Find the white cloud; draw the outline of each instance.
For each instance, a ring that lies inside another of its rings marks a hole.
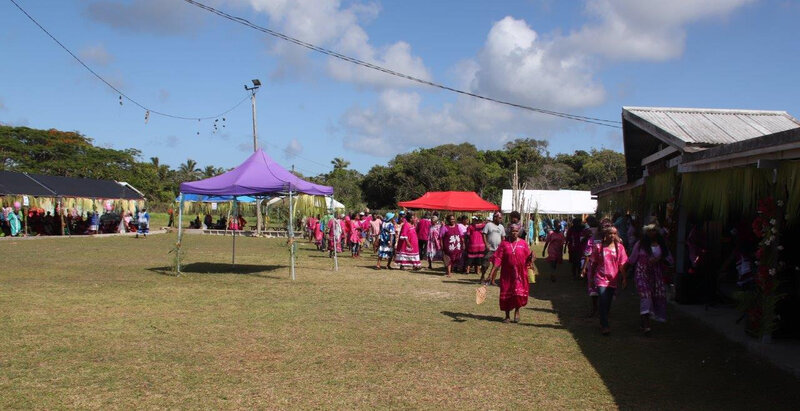
[[[294,138],[285,146],[284,150],[284,155],[286,159],[291,159],[302,153],[303,147],[301,143],[295,138]]]
[[[372,2],[354,2],[344,6],[340,0],[245,0],[253,9],[268,15],[271,26],[288,35],[310,43],[331,49],[364,61],[425,79],[432,79],[431,74],[420,57],[414,56],[408,43],[401,41],[381,46],[371,44],[368,36],[362,25],[375,18],[379,12],[379,6]],[[326,73],[337,80],[375,87],[403,87],[414,86],[418,84],[330,57],[325,64]],[[273,74],[273,78],[307,71],[310,63],[308,50],[297,45],[282,41],[272,42],[271,52],[281,58],[278,70]]]
[[[679,57],[683,53],[686,40],[686,26],[701,20],[725,17],[734,11],[756,0],[681,0],[659,1],[624,0],[588,0],[586,9],[587,13],[594,21],[571,33],[564,41],[567,46],[586,53],[601,55],[616,60],[640,60],[661,61]]]
[[[484,45],[474,57],[459,62],[453,69],[459,87],[474,93],[531,106],[579,114],[581,110],[602,104],[606,98],[606,91],[596,75],[599,66],[621,61],[659,61],[678,57],[683,53],[688,25],[702,20],[724,17],[754,0],[676,0],[668,2],[648,2],[637,0],[586,0],[586,12],[590,19],[582,26],[566,35],[549,33],[542,36],[524,21],[509,16],[495,23],[487,35]],[[565,131],[578,129],[590,139],[600,136],[614,144],[618,143],[619,133],[599,133],[597,126],[567,121],[489,102],[460,96],[454,102],[431,108],[423,105],[421,94],[388,90],[381,93],[376,104],[371,107],[352,106],[341,118],[336,132],[343,135],[345,148],[386,157],[414,147],[428,147],[445,143],[473,142],[480,147],[496,147],[509,140],[521,137],[545,138]]]
[[[80,50],[79,54],[81,58],[89,63],[92,63],[96,65],[105,66],[109,64],[114,61],[114,56],[108,52],[103,44],[98,44],[96,45],[88,46]]]
[[[481,147],[495,146],[521,136],[529,136],[535,131],[538,135],[546,135],[550,126],[556,123],[552,120],[531,114],[519,116],[513,109],[485,101],[462,97],[453,104],[444,104],[441,109],[429,109],[422,106],[422,96],[417,93],[389,89],[382,92],[376,105],[370,108],[352,107],[342,116],[337,131],[343,133],[345,147],[352,150],[380,156],[388,156],[418,147],[428,147],[440,144],[451,143],[471,142]]]
[[[485,44],[476,57],[459,65],[463,84],[473,92],[519,103],[546,107],[552,109],[579,108],[597,105],[605,99],[605,92],[602,86],[594,80],[593,73],[585,55],[566,52],[558,48],[558,43],[550,40],[544,40],[523,20],[507,17],[494,24],[488,35]]]

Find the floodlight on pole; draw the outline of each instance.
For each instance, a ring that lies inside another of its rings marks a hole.
[[[262,85],[259,79],[252,79],[253,86],[251,87],[246,86],[248,85],[244,85],[245,90],[250,91],[251,93],[252,118],[253,124],[253,142],[254,152],[257,151],[257,130],[256,107],[256,97],[255,99],[257,89]]]

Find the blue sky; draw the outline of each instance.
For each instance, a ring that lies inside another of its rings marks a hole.
[[[715,0],[455,1],[205,0],[207,4],[296,37],[389,68],[474,92],[541,108],[618,120],[622,105],[773,109],[800,116],[800,85],[796,77],[800,61],[800,0]],[[264,85],[258,95],[259,143],[280,163],[309,175],[330,171],[330,159],[342,156],[363,172],[401,152],[446,143],[472,142],[481,148],[497,148],[510,139],[525,137],[548,139],[552,153],[599,147],[621,150],[621,131],[531,113],[463,97],[343,63],[253,31],[178,0],[17,0],[25,9],[90,66],[130,96],[151,109],[192,117],[216,115],[246,97],[242,85],[257,77]],[[7,0],[0,5],[0,123],[79,131],[106,147],[140,149],[144,159],[155,156],[174,167],[191,157],[201,165],[233,167],[252,151],[250,103],[246,102],[225,116],[224,126],[214,132],[213,121],[181,121],[153,115],[145,125],[144,111],[125,101],[84,70]]]

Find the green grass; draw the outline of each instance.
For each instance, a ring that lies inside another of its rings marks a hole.
[[[631,289],[621,294],[612,309],[612,337],[600,337],[597,323],[583,319],[588,303],[583,284],[568,280],[565,266],[556,284],[541,279],[519,325],[500,324],[496,288],[491,288],[487,302],[479,307],[474,303],[475,276],[458,275],[445,280],[439,272],[372,271],[373,259],[340,259],[341,271],[331,272],[331,261],[303,243],[298,261],[297,282],[289,281],[288,254],[283,241],[237,237],[237,268],[230,269],[231,237],[186,235],[184,245],[187,255],[186,275],[178,278],[166,275],[173,235],[155,235],[143,240],[124,237],[0,241],[0,250],[6,261],[0,280],[0,408],[204,408],[278,408],[609,409],[620,408],[703,409],[793,409],[800,400],[796,379],[758,360],[692,320],[675,315],[649,339],[638,335],[637,300]]]

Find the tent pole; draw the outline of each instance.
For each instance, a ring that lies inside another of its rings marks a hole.
[[[296,279],[295,272],[295,264],[294,243],[293,220],[293,212],[292,191],[290,185],[289,190],[289,216],[288,235],[289,239],[288,240],[290,248],[291,268],[291,277],[293,281]]]
[[[232,235],[233,239],[232,256],[232,265],[235,266],[235,244],[236,234],[238,226],[237,201],[235,196],[234,195],[233,202],[233,213],[232,218],[236,218],[237,219],[237,223],[234,227],[234,229]]]
[[[179,205],[178,228],[178,238],[176,252],[179,253],[181,252],[182,240],[182,216],[183,212],[182,212],[184,204],[184,198],[183,193],[180,193],[179,198]],[[177,275],[181,275],[180,266],[181,262],[180,255],[176,255],[177,267]]]

